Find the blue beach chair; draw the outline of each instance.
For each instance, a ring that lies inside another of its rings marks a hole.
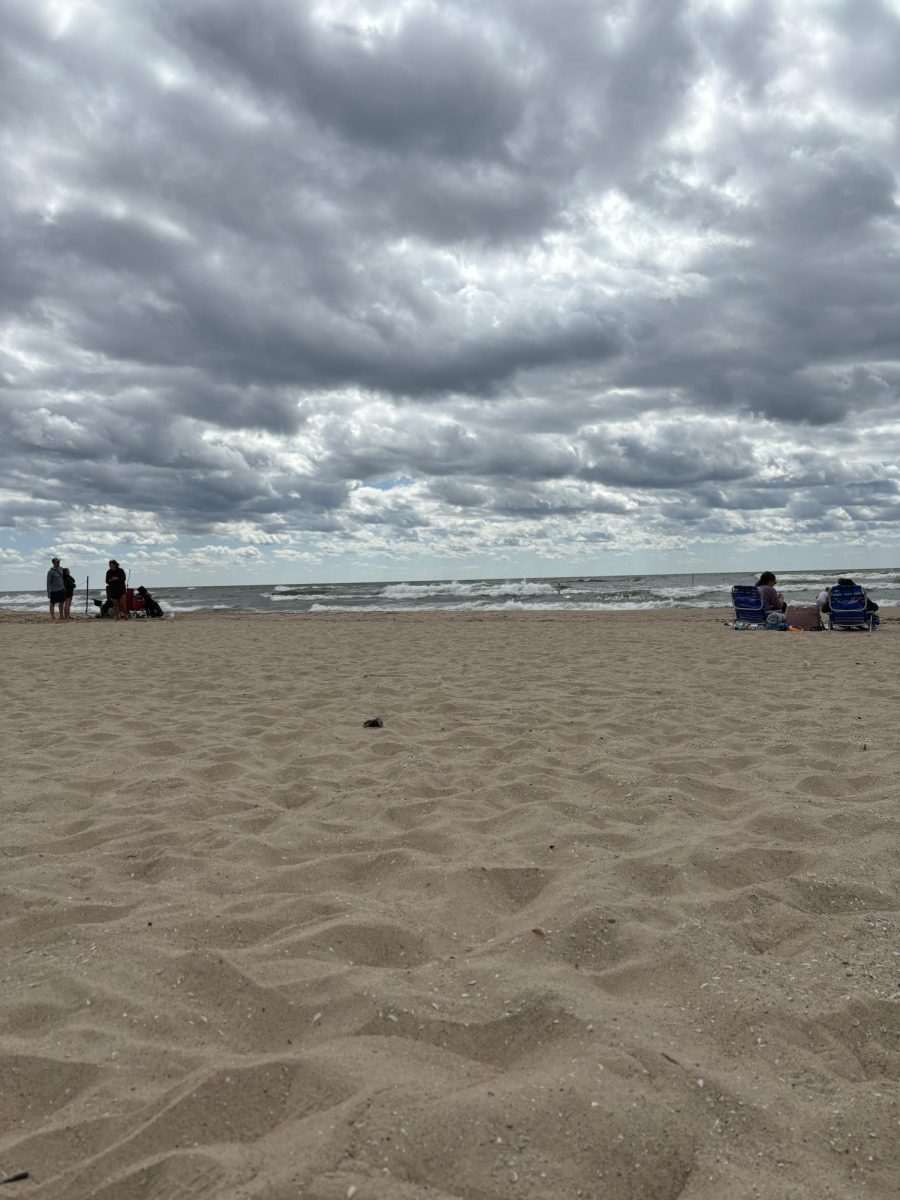
[[[877,622],[876,614],[867,610],[865,590],[859,585],[835,585],[830,589],[829,602],[828,629],[865,627],[870,633]]]
[[[756,586],[748,585],[734,585],[731,590],[732,602],[734,606],[736,620],[756,624],[765,624],[766,616],[759,590]]]

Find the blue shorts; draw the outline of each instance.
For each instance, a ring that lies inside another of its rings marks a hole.
[[[66,592],[63,588],[63,590],[52,591],[49,596],[50,604],[62,604],[66,599]]]

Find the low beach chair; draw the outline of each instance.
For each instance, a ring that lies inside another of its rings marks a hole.
[[[835,585],[830,589],[829,602],[830,610],[827,614],[829,629],[846,628],[865,628],[871,633],[877,621],[875,612],[867,611],[866,596],[864,589],[858,584],[853,585]]]
[[[734,607],[736,620],[756,624],[765,624],[766,616],[758,587],[750,585],[734,585],[731,590],[732,602]]]

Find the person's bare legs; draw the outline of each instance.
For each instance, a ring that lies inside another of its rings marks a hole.
[[[71,619],[70,614],[70,610],[72,601],[72,597],[68,596],[62,606],[62,612],[63,614],[62,619],[67,620]]]
[[[49,602],[49,610],[51,622],[56,620],[56,618],[54,614],[55,604],[51,599]]]
[[[125,596],[121,596],[116,602],[117,612],[117,619],[128,619],[127,601]]]

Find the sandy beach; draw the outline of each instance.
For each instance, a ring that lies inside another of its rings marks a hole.
[[[3,1196],[103,1200],[500,1200],[720,1200],[897,1197],[900,1177],[900,976],[898,829],[900,621],[887,619],[877,633],[737,633],[722,625],[723,612],[603,614],[200,617],[154,622],[0,620],[3,833],[0,920],[0,1179],[26,1172]]]

